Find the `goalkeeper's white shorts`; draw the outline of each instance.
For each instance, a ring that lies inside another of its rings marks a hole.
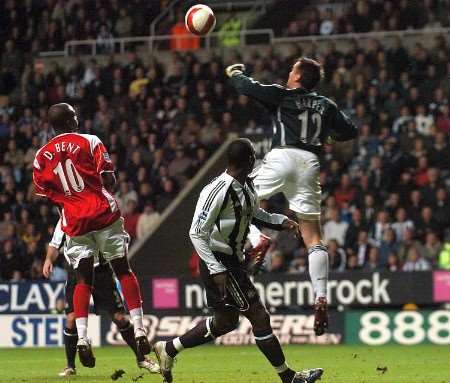
[[[262,164],[252,175],[259,199],[267,199],[273,195],[282,192],[289,203],[289,208],[298,214],[299,218],[305,220],[319,220],[321,211],[321,196],[320,173],[320,166],[318,156],[310,152],[304,150],[293,148],[275,148],[266,154]]]

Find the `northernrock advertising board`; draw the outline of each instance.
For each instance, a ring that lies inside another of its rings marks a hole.
[[[330,334],[323,337],[315,337],[312,328],[312,287],[306,275],[267,275],[256,279],[256,287],[271,313],[274,330],[282,343],[299,344],[324,344],[358,343],[377,345],[392,343],[407,344],[429,343],[434,344],[450,344],[450,312],[445,310],[393,311],[408,302],[426,306],[435,306],[450,301],[450,272],[446,271],[413,273],[343,273],[331,275],[329,286],[329,299],[333,307],[351,306],[352,310],[338,311],[332,310]],[[54,310],[57,300],[63,297],[64,283],[37,282],[33,283],[0,283],[0,347],[38,347],[61,346],[63,341],[64,315],[49,314]],[[205,304],[203,287],[198,279],[149,277],[140,279],[144,300],[146,320],[150,338],[154,340],[171,338],[182,334],[208,315]],[[95,345],[113,344],[123,344],[115,326],[105,317],[90,315],[90,333]],[[231,345],[252,344],[254,341],[248,321],[242,318],[237,330],[215,341],[220,344]]]
[[[397,273],[383,273],[379,272],[371,273],[357,272],[359,273],[333,273],[330,277],[328,285],[328,300],[331,306],[372,307],[400,306],[406,303],[414,303],[420,305],[431,305],[436,297],[436,288],[433,290],[433,272]],[[152,292],[145,303],[145,312],[151,312],[155,310],[165,310],[188,309],[200,310],[206,308],[203,289],[200,279],[159,278],[141,279],[141,283],[145,288],[150,287]],[[263,301],[269,309],[281,310],[292,307],[310,307],[313,303],[313,292],[311,282],[306,274],[298,275],[287,274],[283,275],[269,275],[255,278],[255,285]],[[443,297],[442,293],[437,297]]]

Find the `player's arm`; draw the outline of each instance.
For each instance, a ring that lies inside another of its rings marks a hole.
[[[210,238],[215,223],[220,213],[226,193],[227,186],[223,180],[209,185],[201,192],[195,211],[189,235],[195,249],[200,257],[206,264],[209,270],[212,275],[226,272],[226,267],[217,260],[209,246]]]
[[[33,164],[33,172],[32,176],[35,195],[41,197],[47,197],[47,192],[44,187],[42,174],[42,170],[43,170],[37,158],[35,157]]]
[[[269,85],[265,85],[249,77],[244,74],[245,66],[242,64],[235,64],[226,68],[226,73],[238,93],[248,96],[268,105],[278,105],[285,92],[285,88],[275,84]]]
[[[112,193],[114,190],[116,183],[116,177],[114,172],[112,171],[110,172],[105,172],[101,173],[101,176],[103,185],[108,192]]]
[[[59,249],[61,246],[64,239],[64,233],[61,228],[61,220],[59,220],[55,228],[52,239],[48,245],[47,250],[45,261],[43,267],[43,275],[47,278],[49,278],[53,270],[53,265],[59,255]]]
[[[116,184],[116,177],[114,171],[114,166],[111,160],[106,148],[98,137],[95,137],[93,148],[92,152],[97,172],[101,175],[103,185],[108,192],[113,192]]]
[[[343,141],[349,141],[357,137],[357,128],[351,120],[345,113],[341,111],[336,108],[336,111],[333,123],[332,132],[331,136],[334,141],[342,142]]]
[[[280,230],[291,229],[297,228],[297,223],[291,220],[287,216],[280,214],[271,214],[259,207],[259,204],[255,207],[254,214],[252,219],[252,223],[258,226],[261,226],[280,231]]]

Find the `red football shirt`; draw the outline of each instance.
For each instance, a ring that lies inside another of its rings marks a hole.
[[[57,135],[37,152],[34,162],[33,173],[33,179],[36,190],[36,194],[46,197],[60,208],[61,214],[62,230],[71,237],[85,234],[89,232],[102,229],[110,225],[120,217],[120,211],[116,200],[102,185],[101,172],[113,172],[114,168],[106,149],[98,137],[94,135],[71,133]]]

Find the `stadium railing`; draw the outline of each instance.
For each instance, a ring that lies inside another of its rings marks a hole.
[[[52,52],[44,52],[40,55],[44,57],[53,56],[71,56],[74,52],[74,48],[85,48],[83,51],[93,56],[104,53],[113,53],[104,47],[106,46],[114,47],[114,53],[125,53],[127,46],[132,44],[137,45],[146,46],[149,53],[152,53],[158,49],[158,42],[169,43],[174,37],[171,35],[159,35],[157,36],[146,36],[119,38],[115,38],[107,40],[99,41],[95,39],[85,40],[74,40],[66,42],[64,51]],[[246,46],[247,36],[259,36],[268,38],[263,40],[265,44],[272,42],[274,38],[273,29],[254,29],[252,30],[242,30],[240,35],[241,37],[241,46]],[[200,37],[204,42],[203,48],[208,49],[219,46],[218,38],[220,37],[220,32],[215,32],[205,36]],[[184,36],[177,36],[178,39],[189,38],[193,37],[188,34]],[[115,49],[118,45],[118,50]]]
[[[243,29],[241,32],[241,46],[253,45],[256,41],[260,44],[271,45],[299,43],[321,43],[330,41],[341,42],[356,40],[358,41],[370,39],[385,39],[425,36],[432,37],[438,35],[446,35],[450,33],[450,28],[427,28],[418,30],[407,30],[344,34],[328,35],[324,36],[320,35],[306,36],[280,37],[275,37],[273,29]],[[74,54],[80,54],[79,48],[81,48],[83,54],[95,56],[99,54],[114,53],[124,54],[130,45],[145,47],[150,54],[158,50],[161,43],[167,47],[173,35],[159,35],[157,36],[143,36],[120,38],[114,38],[100,42],[96,39],[84,40],[75,40],[67,41],[63,51],[55,51],[41,52],[40,57],[56,57],[63,56],[68,57]],[[202,47],[205,49],[220,47],[219,38],[220,32],[215,32],[206,36],[200,37],[204,42]],[[264,37],[261,39],[247,41],[250,36],[255,36]],[[107,45],[114,47],[113,51],[105,51],[104,46]],[[185,37],[180,36],[179,38],[191,38],[190,34]]]
[[[150,25],[150,35],[152,36],[156,35],[157,26],[166,18],[168,17],[172,17],[173,19],[173,15],[175,11],[176,6],[180,3],[180,0],[172,0],[162,12],[154,19]]]
[[[391,38],[424,35],[444,35],[450,32],[450,28],[426,28],[422,29],[412,29],[392,31],[371,32],[361,33],[348,33],[342,34],[320,35],[301,36],[283,37],[277,37],[272,40],[272,43],[290,43],[313,42],[322,41],[345,40],[375,39],[384,39]]]

